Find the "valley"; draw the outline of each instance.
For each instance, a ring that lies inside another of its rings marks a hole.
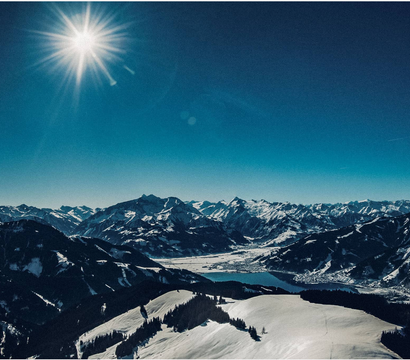
[[[141,358],[259,358],[398,357],[380,344],[381,333],[405,326],[410,318],[410,284],[410,201],[384,202],[365,201],[331,205],[319,204],[306,206],[235,198],[230,202],[185,202],[173,197],[163,199],[152,195],[117,204],[104,209],[93,209],[86,207],[62,207],[58,210],[38,209],[24,205],[17,207],[0,207],[0,302],[0,318],[3,334],[0,349],[3,357],[76,358],[111,358],[132,356],[131,350]],[[199,294],[215,299],[223,297],[216,305],[233,318],[243,319],[246,327],[239,330],[230,324],[209,320],[181,332],[167,327],[163,316],[176,306],[183,305]],[[351,293],[380,295],[384,301],[406,307],[389,310],[396,314],[394,323],[385,322],[357,308],[349,309],[332,304],[309,303],[297,294],[317,290],[340,290]],[[128,345],[136,330],[146,340]],[[154,333],[146,333],[148,326],[147,321],[157,321]],[[255,341],[248,334],[255,327],[259,340]],[[239,344],[247,344],[244,352]]]
[[[1,66],[0,93],[0,359],[410,359],[410,65],[410,2],[293,1],[79,1],[0,1]]]

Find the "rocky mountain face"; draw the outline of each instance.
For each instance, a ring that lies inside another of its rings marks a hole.
[[[68,308],[90,296],[114,291],[135,286],[146,280],[167,283],[180,283],[205,280],[199,276],[184,270],[165,269],[159,264],[132,248],[114,244],[98,239],[75,236],[68,237],[51,226],[31,220],[21,220],[0,224],[0,321],[4,334],[17,339],[20,333],[25,333],[25,328],[33,329],[37,325],[49,320]]]
[[[363,223],[379,217],[396,217],[410,212],[410,201],[406,200],[392,201],[380,201],[364,200],[362,201],[356,201],[340,204],[319,204],[309,205],[308,208],[319,218],[334,225],[336,229],[359,223]]]
[[[115,244],[129,245],[150,256],[188,256],[228,251],[237,245],[254,244],[271,246],[286,246],[309,235],[338,229],[372,220],[381,216],[394,217],[410,212],[410,201],[359,201],[340,204],[320,204],[308,205],[250,200],[236,198],[229,202],[221,201],[216,203],[191,201],[186,203],[175,197],[171,197],[162,199],[153,195],[145,196],[141,198],[117,204],[104,209],[93,209],[85,207],[68,207],[64,206],[57,210],[35,208],[24,205],[17,207],[0,207],[0,221],[8,221],[27,218],[48,223],[66,234],[75,234],[103,239]]]
[[[0,206],[0,221],[5,222],[14,221],[22,219],[30,219],[49,224],[67,235],[71,235],[79,224],[100,209],[94,209],[84,206],[79,206],[73,207],[67,206],[63,206],[58,209],[38,208],[24,204],[17,206]]]
[[[285,247],[276,249],[267,257],[260,259],[270,270],[280,270],[302,274],[299,277],[310,282],[333,279],[343,282],[349,282],[349,280],[357,280],[361,282],[379,281],[381,285],[403,285],[408,287],[410,283],[409,265],[410,261],[410,213],[396,217],[388,217],[378,218],[365,223],[353,225],[340,229],[306,236],[293,244]]]
[[[122,244],[130,246],[152,256],[186,256],[225,251],[229,250],[232,245],[243,244],[247,242],[239,232],[234,230],[228,231],[222,222],[209,218],[193,207],[174,197],[162,199],[153,195],[150,195],[115,205],[98,212],[84,221],[77,227],[76,232],[81,235],[101,238],[115,244]]]
[[[383,201],[379,202],[367,200],[358,202],[352,202],[341,204],[323,204],[305,205],[286,203],[270,203],[264,200],[257,201],[253,200],[249,201],[236,198],[229,203],[221,201],[217,203],[193,201],[189,203],[205,215],[222,223],[229,229],[235,229],[245,236],[257,241],[279,245],[286,245],[309,234],[331,230],[365,222],[383,216],[396,216],[410,212],[410,201]]]
[[[332,227],[327,222],[319,219],[306,206],[287,203],[270,203],[264,200],[258,201],[253,200],[249,201],[236,198],[229,203],[223,202],[214,203],[204,202],[191,202],[192,205],[204,214],[211,218],[221,222],[229,229],[238,231],[245,236],[256,241],[269,241],[276,244],[285,243],[293,240],[297,237],[307,233],[322,231]]]

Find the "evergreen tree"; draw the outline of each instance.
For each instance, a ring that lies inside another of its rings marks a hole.
[[[161,330],[161,320],[157,317],[149,321],[145,320],[142,326],[140,327],[132,334],[125,340],[117,346],[115,353],[117,357],[123,357],[131,355],[133,352],[138,351],[134,349],[137,347]]]
[[[260,340],[258,335],[255,327],[250,326],[248,331],[251,337],[252,338],[256,341]]]
[[[142,316],[146,319],[148,318],[147,312],[144,306],[145,305],[141,305],[140,310]]]

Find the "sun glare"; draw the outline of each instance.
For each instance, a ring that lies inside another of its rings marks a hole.
[[[73,40],[76,50],[80,52],[81,53],[88,52],[92,53],[93,52],[93,48],[95,44],[95,39],[93,35],[87,32],[83,32],[74,37]]]
[[[92,12],[91,6],[89,2],[81,13],[69,15],[56,5],[54,9],[57,20],[52,31],[33,31],[42,36],[44,40],[42,44],[48,54],[36,64],[54,65],[51,70],[62,70],[65,84],[74,79],[78,90],[86,72],[92,72],[95,78],[105,77],[112,86],[117,83],[109,68],[120,63],[122,68],[125,66],[121,57],[125,53],[124,44],[127,39],[126,30],[129,24],[118,23],[115,14],[101,11]]]

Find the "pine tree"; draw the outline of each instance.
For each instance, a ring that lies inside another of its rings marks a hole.
[[[146,319],[148,318],[147,312],[144,306],[145,305],[141,305],[140,310],[142,316]]]
[[[255,327],[250,326],[248,331],[250,335],[255,341],[259,340],[259,336],[258,335]]]

